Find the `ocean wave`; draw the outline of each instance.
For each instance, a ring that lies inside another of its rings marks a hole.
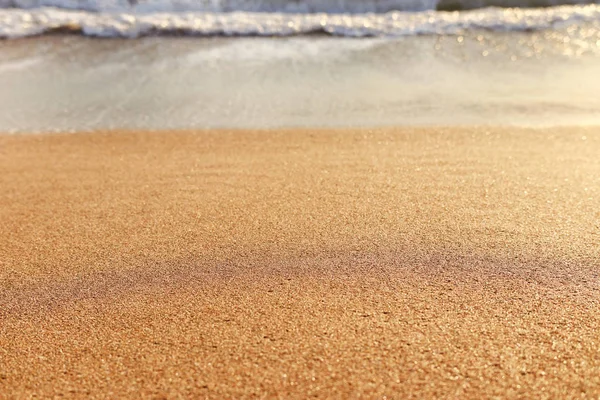
[[[262,13],[241,12],[227,13],[197,12],[174,12],[132,13],[114,12],[100,13],[49,8],[31,9],[0,9],[0,37],[9,38],[30,36],[59,31],[82,33],[89,36],[108,37],[135,37],[160,34],[177,34],[207,36],[289,36],[318,32],[331,35],[353,37],[378,36],[404,36],[430,34],[458,34],[472,30],[515,31],[530,31],[551,29],[568,25],[600,21],[600,6],[596,5],[581,6],[562,6],[536,9],[502,8],[490,8],[459,12],[428,11],[418,12],[391,12],[383,14],[332,14],[320,13],[314,14]]]
[[[460,10],[490,7],[546,7],[551,6],[598,3],[598,0],[335,0],[331,1],[317,0],[0,0],[0,7],[9,8],[22,8],[26,9],[46,7],[102,12],[131,12],[135,13],[144,12],[185,12],[189,11],[204,12],[259,12],[282,13],[384,13],[392,11]]]

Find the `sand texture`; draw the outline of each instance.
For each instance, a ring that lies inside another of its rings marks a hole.
[[[0,398],[56,397],[85,398],[516,398],[600,398],[600,128],[559,128],[534,130],[505,128],[407,128],[387,130],[140,132],[0,136]]]

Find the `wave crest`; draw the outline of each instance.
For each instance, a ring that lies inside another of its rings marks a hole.
[[[85,35],[104,37],[136,37],[154,34],[177,34],[211,36],[290,36],[317,32],[340,36],[354,37],[375,36],[405,36],[429,34],[459,34],[472,30],[513,31],[535,31],[591,22],[600,23],[600,5],[564,6],[541,9],[504,9],[492,8],[460,12],[423,11],[410,13],[402,12],[392,12],[384,14],[301,14],[236,12],[232,13],[184,12],[135,13],[101,13],[45,8],[28,10],[18,9],[0,10],[0,37],[9,38],[29,36],[58,31],[79,32]]]

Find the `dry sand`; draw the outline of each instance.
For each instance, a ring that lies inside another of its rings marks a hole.
[[[118,132],[0,137],[0,398],[52,397],[147,398],[361,397],[374,398],[599,398],[600,390],[600,129],[569,128],[538,130],[496,128],[410,129],[323,131]]]

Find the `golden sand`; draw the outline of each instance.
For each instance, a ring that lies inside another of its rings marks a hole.
[[[297,131],[118,132],[0,137],[0,398],[52,397],[155,398],[330,398],[600,398],[600,128],[569,128],[538,130],[500,128],[408,129],[383,130]]]

